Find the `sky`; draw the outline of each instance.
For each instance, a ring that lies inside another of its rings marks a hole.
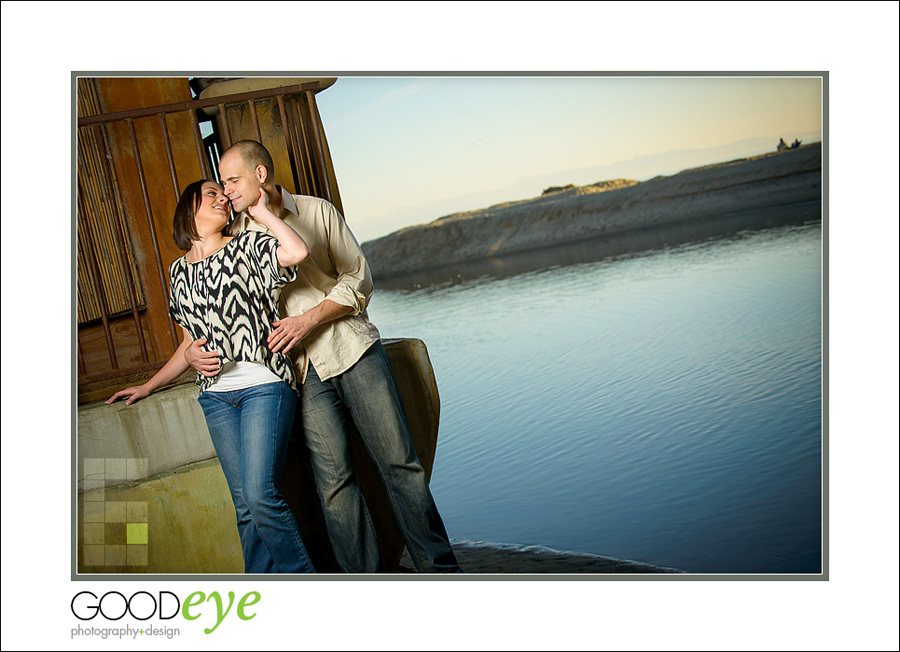
[[[641,180],[691,167],[775,150],[779,138],[809,142],[822,140],[822,80],[818,77],[772,77],[508,76],[339,77],[334,85],[316,95],[339,183],[345,216],[361,242],[456,212],[484,208],[492,204],[538,196],[547,187],[571,183],[582,185],[619,177]]]

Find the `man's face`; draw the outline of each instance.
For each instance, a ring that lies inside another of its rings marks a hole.
[[[224,186],[225,194],[231,202],[233,210],[237,213],[244,211],[250,206],[256,204],[260,196],[260,189],[262,185],[257,173],[239,154],[231,153],[222,157],[219,164],[220,177]]]

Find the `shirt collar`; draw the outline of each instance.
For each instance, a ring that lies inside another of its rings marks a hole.
[[[283,187],[276,185],[276,190],[281,193],[282,206],[279,217],[284,220],[289,214],[298,215],[296,204],[291,194],[285,191]],[[245,211],[240,214],[239,219],[242,226],[242,230],[246,230],[250,223],[251,219],[248,212]]]
[[[283,187],[277,185],[276,189],[281,193],[282,205],[280,216],[283,220],[286,216],[286,211],[294,215],[298,215],[298,211],[292,194],[285,191]]]

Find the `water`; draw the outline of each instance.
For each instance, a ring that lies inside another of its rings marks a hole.
[[[487,276],[448,286],[413,291],[379,290],[369,313],[385,337],[418,337],[427,345],[439,384],[442,413],[432,488],[451,538],[535,545],[641,561],[699,573],[808,573],[821,571],[821,232],[819,224],[806,224],[587,263],[559,266],[502,278]]]

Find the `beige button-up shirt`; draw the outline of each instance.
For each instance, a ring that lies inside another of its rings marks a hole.
[[[296,281],[284,286],[281,297],[283,314],[289,316],[301,315],[326,299],[351,308],[351,313],[320,326],[291,351],[298,377],[305,383],[308,361],[312,362],[319,377],[323,380],[339,375],[355,364],[367,349],[381,337],[378,330],[368,319],[366,308],[374,290],[371,273],[360,246],[337,209],[328,201],[313,197],[289,194],[280,187],[282,206],[279,216],[301,236],[310,250],[310,256],[297,266],[298,274]],[[235,231],[251,230],[269,232],[264,226],[254,221],[244,212],[236,218]]]

